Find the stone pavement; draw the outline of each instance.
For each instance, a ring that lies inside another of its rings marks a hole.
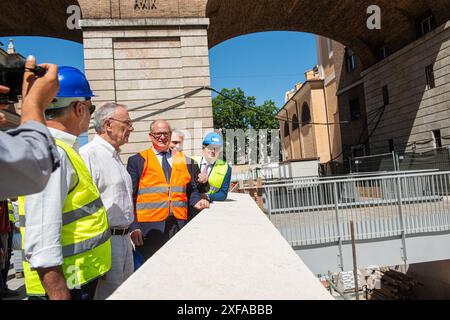
[[[20,295],[18,297],[8,298],[4,298],[4,300],[25,300],[27,299],[25,289],[24,278],[16,279],[15,276],[15,272],[13,264],[11,262],[11,266],[8,275],[8,279],[7,284],[9,288],[10,289],[19,291]],[[13,257],[11,260],[13,261]]]

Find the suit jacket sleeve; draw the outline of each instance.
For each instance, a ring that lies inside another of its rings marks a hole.
[[[201,196],[199,190],[197,181],[198,173],[195,172],[195,168],[193,165],[194,161],[190,158],[186,156],[186,161],[188,170],[191,177],[191,179],[187,186],[187,195],[189,202],[189,206],[193,207],[196,204],[201,200]]]
[[[140,178],[142,174],[145,162],[140,153],[129,158],[127,165],[127,170],[130,175],[132,180],[133,196],[134,213],[135,217],[134,221],[130,227],[131,231],[135,230],[140,228],[137,221],[136,210],[136,201]]]

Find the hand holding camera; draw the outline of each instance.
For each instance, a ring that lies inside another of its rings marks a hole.
[[[22,60],[13,60],[5,66],[0,66],[0,109],[11,103],[18,102],[18,95],[22,95],[22,109],[21,124],[31,120],[37,121],[45,124],[44,111],[57,94],[59,87],[57,66],[52,64],[42,64],[36,67],[36,62],[34,56],[29,56],[25,62]],[[3,114],[0,114],[0,123],[5,121]]]
[[[45,110],[55,97],[59,89],[58,72],[57,66],[52,64],[40,64],[39,67],[45,69],[46,73],[41,78],[32,71],[36,69],[35,58],[31,56],[27,59],[25,66],[25,71],[23,79],[22,92],[23,101],[22,104],[22,112],[21,123],[24,123],[30,120],[36,120],[37,117],[45,124],[44,115]]]

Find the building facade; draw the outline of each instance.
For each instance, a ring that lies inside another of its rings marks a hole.
[[[306,82],[297,84],[294,90],[286,94],[286,103],[279,111],[277,115],[280,122],[280,130],[282,145],[282,150],[283,160],[298,160],[319,159],[321,164],[327,164],[331,159],[331,139],[327,125],[327,111],[324,90],[324,80],[320,78],[318,68],[305,72]]]
[[[380,114],[376,121],[369,123],[368,130],[373,133],[369,139],[371,153],[375,154],[396,151],[402,152],[409,151],[422,151],[450,146],[450,20],[434,29],[432,25],[428,32],[398,51],[362,72],[364,84],[364,93],[366,97],[367,114]]]

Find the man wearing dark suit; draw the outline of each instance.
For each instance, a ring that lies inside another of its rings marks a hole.
[[[191,206],[197,210],[201,210],[209,207],[209,202],[201,198],[196,181],[197,177],[195,173],[189,171],[194,167],[186,165],[190,162],[182,152],[172,153],[170,147],[172,130],[166,120],[156,120],[151,124],[149,136],[153,147],[129,158],[127,168],[132,179],[135,210],[135,221],[131,226],[131,237],[137,249],[147,260],[184,226],[187,220],[188,207]]]

